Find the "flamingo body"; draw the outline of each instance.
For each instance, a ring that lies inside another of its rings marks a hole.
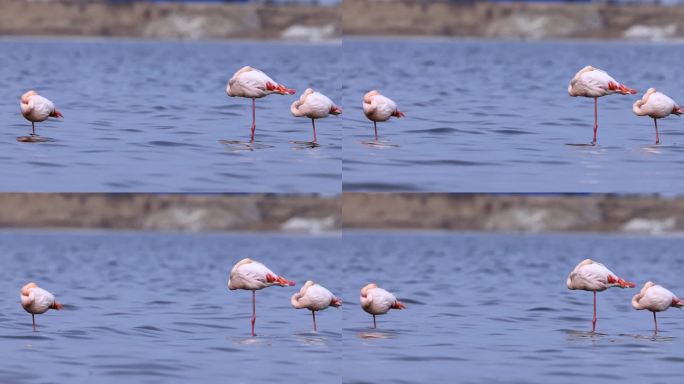
[[[372,90],[364,95],[363,100],[363,110],[366,117],[374,123],[375,139],[378,140],[377,127],[377,122],[383,122],[388,120],[393,116],[398,118],[406,115],[398,109],[396,103],[392,100],[382,95],[376,90]]]
[[[311,88],[307,88],[300,98],[291,105],[291,112],[296,117],[307,117],[312,119],[327,118],[330,114],[334,115],[338,115],[342,113],[341,108],[336,105],[332,100],[323,94],[315,91]]]
[[[308,309],[314,311],[320,311],[330,307],[328,306],[339,307],[342,303],[340,299],[339,299],[330,291],[324,287],[311,281],[307,281],[298,293],[295,293],[291,298],[291,303],[294,308],[299,309]]]
[[[590,259],[586,259],[577,265],[574,270],[570,273],[566,282],[567,287],[572,290],[580,290],[601,292],[611,287],[629,288],[633,288],[634,284],[625,281],[619,278],[615,274],[602,264],[594,261]]]
[[[23,94],[20,100],[20,107],[23,117],[32,123],[33,133],[35,136],[35,122],[42,122],[46,120],[50,117],[62,117],[62,114],[55,107],[54,103],[48,99],[39,95],[36,91],[32,90]]]
[[[684,301],[680,299],[670,291],[665,288],[650,281],[644,284],[644,286],[639,293],[632,298],[632,305],[635,310],[643,310],[645,309],[651,311],[653,314],[655,329],[655,333],[658,334],[658,329],[656,313],[664,311],[671,307],[680,308],[684,306]]]
[[[663,118],[668,116],[671,114],[681,115],[684,111],[675,101],[666,95],[658,91],[654,88],[650,88],[641,99],[636,101],[633,106],[634,113],[638,116],[648,116],[655,119]]]
[[[602,264],[589,259],[585,259],[577,265],[569,275],[566,282],[567,287],[572,290],[579,290],[592,291],[594,298],[594,313],[592,321],[592,332],[595,332],[597,318],[596,313],[596,292],[601,292],[611,287],[632,288],[636,285],[621,278],[620,278]]]
[[[666,310],[671,307],[675,307],[680,308],[684,306],[684,302],[671,292],[665,288],[650,281],[648,281],[641,290],[640,293],[635,295],[632,300],[632,305],[635,310],[648,310],[652,312],[661,312]]]
[[[252,307],[251,330],[252,337],[256,335],[254,331],[256,318],[256,291],[273,285],[284,286],[294,286],[295,283],[275,274],[263,264],[252,260],[247,257],[234,265],[231,271],[228,282],[228,289],[233,290],[240,289],[252,291]]]
[[[331,306],[338,307],[342,305],[342,301],[324,287],[311,281],[307,281],[298,293],[295,293],[291,298],[291,303],[294,308],[299,309],[309,309],[312,313],[314,331],[317,330],[315,315],[316,311],[324,310]]]
[[[681,115],[684,111],[675,101],[666,95],[658,91],[654,88],[649,88],[641,99],[636,101],[633,106],[634,113],[638,116],[648,116],[654,119],[654,122],[656,134],[656,144],[660,144],[657,119],[663,118],[669,116],[670,114]]]
[[[324,118],[328,117],[330,114],[334,115],[338,115],[342,113],[342,109],[333,103],[331,99],[324,95],[309,88],[307,88],[300,98],[291,105],[291,113],[296,117],[309,117],[312,121],[313,133],[314,139],[314,144],[317,140],[316,134],[315,119]]]
[[[292,95],[295,91],[277,83],[262,71],[249,66],[245,66],[236,72],[229,80],[226,89],[227,96],[250,98],[252,99],[252,117],[251,136],[250,143],[254,142],[256,126],[256,99],[272,94]]]
[[[360,301],[362,309],[373,316],[374,322],[374,328],[376,327],[375,318],[376,315],[382,315],[387,313],[391,309],[404,309],[405,305],[397,300],[393,294],[379,287],[375,284],[371,283],[362,288],[361,291]]]
[[[399,111],[395,102],[389,98],[382,95],[377,91],[373,90],[364,95],[363,102],[363,110],[366,117],[370,120],[376,122],[383,122],[388,120],[393,116],[398,117],[402,117],[404,116],[403,112]]]
[[[44,313],[51,309],[59,310],[63,308],[63,305],[56,301],[53,294],[41,288],[35,282],[31,282],[21,287],[20,296],[21,304],[25,311],[32,314],[34,332],[35,330],[35,315]]]
[[[260,290],[273,285],[286,286],[292,286],[296,284],[277,275],[268,268],[262,263],[246,258],[239,262],[232,268],[229,279],[228,286],[230,290],[240,289],[249,290]]]
[[[636,90],[631,89],[618,82],[604,71],[590,66],[584,66],[571,80],[568,89],[569,95],[575,97],[579,96],[594,98],[594,120],[592,145],[595,145],[597,141],[598,119],[598,98],[604,96],[616,93],[623,94],[635,94]]]

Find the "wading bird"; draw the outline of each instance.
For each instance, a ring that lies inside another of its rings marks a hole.
[[[44,97],[39,95],[36,91],[30,90],[22,95],[20,105],[22,115],[32,123],[32,131],[31,136],[37,136],[35,130],[35,123],[44,121],[51,117],[60,118],[58,117],[63,117],[62,113],[55,108],[53,102]]]
[[[568,288],[572,290],[579,290],[592,291],[594,296],[594,313],[592,323],[592,332],[595,332],[597,318],[596,313],[596,292],[601,292],[611,287],[630,288],[634,288],[635,284],[624,280],[616,275],[602,264],[589,259],[585,259],[577,265],[569,275],[566,282]]]
[[[639,293],[632,298],[632,306],[637,310],[641,310],[646,309],[652,312],[655,326],[655,334],[658,334],[658,327],[656,317],[656,312],[666,311],[670,307],[680,308],[684,306],[684,302],[676,296],[670,291],[661,286],[649,281],[644,286]]]
[[[376,284],[372,283],[362,287],[361,292],[360,301],[362,309],[373,316],[373,328],[376,328],[376,315],[382,315],[386,313],[391,309],[404,309],[405,305],[398,301],[394,295],[387,291],[378,287]]]
[[[634,103],[633,108],[634,113],[638,116],[647,116],[652,117],[655,125],[656,139],[656,144],[660,144],[657,119],[663,118],[669,116],[670,114],[681,115],[684,111],[675,101],[666,95],[658,91],[654,88],[649,88],[642,98]]]
[[[363,110],[366,117],[370,120],[374,122],[375,137],[376,141],[378,140],[377,127],[377,122],[383,122],[388,120],[392,117],[400,118],[406,115],[398,109],[396,103],[392,100],[382,95],[376,90],[372,90],[364,95],[363,100]]]
[[[251,332],[252,336],[256,336],[254,330],[256,318],[256,301],[255,296],[256,290],[260,290],[267,287],[275,285],[284,286],[294,286],[295,282],[287,280],[283,277],[277,275],[261,263],[245,258],[234,265],[229,276],[228,287],[231,290],[240,289],[252,291],[252,308],[253,312],[251,320],[252,331]]]
[[[20,295],[21,303],[22,306],[27,312],[32,314],[33,330],[35,333],[36,329],[35,315],[44,313],[50,309],[59,310],[63,308],[63,305],[56,301],[53,295],[49,292],[41,288],[34,282],[30,282],[22,287]]]
[[[291,298],[291,303],[294,308],[299,309],[309,309],[312,313],[314,333],[317,331],[315,312],[323,310],[329,307],[329,306],[338,307],[342,305],[342,301],[332,294],[329,290],[322,286],[311,281],[307,281],[298,293],[295,293]]]
[[[317,143],[315,119],[324,118],[331,114],[334,115],[338,115],[342,113],[342,109],[333,103],[331,99],[324,95],[308,87],[299,99],[291,104],[291,113],[296,117],[306,117],[311,118],[313,130],[313,143]]]
[[[594,134],[592,142],[592,146],[597,143],[598,117],[598,109],[597,105],[599,97],[616,93],[623,94],[634,94],[638,91],[629,88],[618,82],[604,71],[590,66],[586,66],[578,72],[570,82],[568,89],[569,95],[574,97],[581,96],[594,98],[594,117],[595,117],[593,129]]]
[[[254,142],[256,125],[256,107],[255,100],[271,94],[292,95],[295,91],[277,83],[262,71],[248,66],[245,66],[239,70],[229,79],[226,90],[228,96],[235,97],[252,98],[252,116],[251,137],[250,142]]]

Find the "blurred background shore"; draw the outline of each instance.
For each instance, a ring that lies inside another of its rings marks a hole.
[[[23,36],[114,37],[160,39],[205,40],[236,39],[277,39],[301,41],[326,41],[339,39],[341,35],[341,21],[338,1],[332,0],[306,1],[162,1],[124,0],[0,0],[0,36]]]
[[[494,1],[435,0],[344,0],[342,7],[344,36],[356,35],[377,36],[434,36],[506,39],[619,39],[659,41],[681,39],[684,35],[684,5],[678,0],[662,1]]]
[[[616,195],[526,195],[401,193],[391,194],[345,193],[342,200],[343,208],[343,225],[345,229],[408,229],[531,233],[554,232],[606,232],[653,234],[671,234],[684,232],[684,197],[666,197],[655,195],[620,196]]]
[[[330,197],[314,195],[194,195],[172,194],[67,194],[0,194],[0,228],[99,229],[201,232],[206,231],[275,231],[302,233],[339,232],[343,229],[361,230],[374,229],[403,230],[407,229],[533,233],[552,232],[588,232],[658,234],[684,234],[684,197],[669,197],[654,195],[538,195],[371,193],[351,193]]]

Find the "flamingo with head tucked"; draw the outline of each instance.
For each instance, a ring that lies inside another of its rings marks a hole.
[[[657,119],[663,118],[669,116],[670,114],[681,115],[684,111],[675,101],[666,95],[658,91],[654,88],[649,88],[642,98],[634,103],[633,108],[634,113],[638,116],[647,116],[652,117],[655,125],[656,139],[656,144],[660,144]]]
[[[656,316],[656,312],[664,311],[671,307],[680,308],[684,306],[684,301],[680,299],[670,291],[661,286],[649,281],[644,286],[639,293],[632,298],[632,306],[637,310],[641,310],[646,309],[652,312],[655,326],[655,334],[658,334],[658,328]]]
[[[44,121],[51,117],[58,118],[63,117],[62,113],[55,108],[53,102],[44,97],[39,95],[36,91],[30,90],[21,96],[20,106],[22,115],[32,123],[32,131],[31,136],[37,136],[35,130],[35,123]]]
[[[568,90],[569,95],[574,97],[581,96],[594,98],[594,112],[595,118],[593,130],[594,134],[592,142],[592,146],[597,143],[598,118],[598,106],[597,108],[598,97],[617,93],[625,95],[628,94],[634,94],[638,91],[629,88],[618,82],[604,71],[590,66],[586,66],[578,72],[570,82]]]
[[[51,309],[59,310],[63,308],[63,305],[56,301],[53,294],[41,288],[34,282],[30,282],[22,287],[20,297],[22,306],[27,312],[32,314],[33,330],[35,333],[36,329],[35,314],[41,314]]]
[[[566,282],[567,287],[572,290],[579,290],[592,291],[594,298],[594,313],[592,321],[592,332],[595,332],[595,328],[597,319],[596,314],[596,292],[601,292],[611,287],[630,288],[634,288],[635,284],[618,277],[602,264],[589,259],[585,259],[577,265],[569,275]]]
[[[291,303],[294,308],[299,309],[305,308],[310,310],[312,314],[314,332],[317,331],[315,312],[323,310],[329,307],[329,306],[338,307],[342,305],[342,301],[335,296],[326,288],[309,280],[304,285],[299,292],[294,294],[291,298]]]
[[[252,116],[253,120],[251,128],[251,137],[250,142],[254,142],[256,125],[256,107],[255,100],[271,94],[292,95],[296,91],[277,83],[262,71],[249,66],[245,66],[239,70],[229,79],[226,90],[228,96],[235,97],[252,98]]]
[[[252,331],[251,332],[252,336],[255,336],[256,306],[255,294],[257,289],[258,290],[275,285],[282,286],[294,286],[295,282],[287,280],[283,277],[277,275],[260,262],[254,261],[248,258],[245,258],[234,265],[229,276],[228,287],[231,290],[240,289],[252,291],[252,306],[253,312],[251,320]]]
[[[311,118],[313,130],[313,143],[317,143],[315,119],[325,118],[332,114],[333,115],[338,115],[342,113],[342,109],[333,103],[331,99],[324,95],[308,87],[299,99],[291,104],[291,113],[296,117],[306,117]]]
[[[379,287],[374,283],[370,283],[362,288],[361,291],[360,302],[363,310],[372,315],[373,315],[373,328],[376,328],[376,315],[382,315],[387,313],[391,309],[405,309],[405,305],[397,300],[395,296],[389,292]]]
[[[392,117],[405,117],[405,114],[398,109],[396,103],[392,100],[382,95],[376,90],[372,90],[364,95],[363,100],[363,110],[366,117],[370,120],[374,122],[375,137],[376,141],[378,140],[377,127],[377,122],[383,122],[388,120]]]

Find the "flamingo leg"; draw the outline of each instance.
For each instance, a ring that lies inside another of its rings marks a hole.
[[[315,120],[312,118],[313,134],[314,140],[313,138],[313,143],[316,143],[317,141],[316,133]]]
[[[32,136],[35,136],[36,135],[35,130],[35,122],[32,122]]]
[[[315,311],[312,310],[313,324],[314,328],[314,332],[317,332],[317,327],[316,322]]]
[[[653,120],[654,120],[656,136],[656,144],[660,144],[659,135],[657,123],[657,119],[654,118]],[[655,313],[654,314],[655,316]]]
[[[253,122],[251,128],[251,136],[250,143],[254,142],[255,137],[256,121],[256,111],[255,98],[252,98],[252,112]]]
[[[33,329],[34,333],[36,330],[35,315],[36,314],[32,314]]]
[[[596,311],[596,291],[593,292],[594,298],[594,311],[592,323],[592,333],[595,332],[595,328],[597,320]]]
[[[251,333],[254,338],[255,335],[255,331],[254,333],[255,328],[256,314],[256,306],[255,301],[256,303],[255,294],[255,290],[253,290],[253,306],[252,304],[253,314],[251,319],[251,323],[252,331]]]
[[[377,316],[373,315],[373,325],[374,323],[373,327],[375,330],[376,326],[376,317]]]
[[[596,96],[594,99],[595,100],[594,111],[595,119],[593,129],[593,138],[592,145],[596,145],[597,141],[598,120],[598,109],[597,105],[598,99]]]
[[[656,312],[653,312],[654,323],[655,325],[655,330],[654,334],[657,335],[658,332],[658,328],[656,316]]]
[[[377,126],[377,122],[374,121],[375,138],[376,142],[378,139]]]

